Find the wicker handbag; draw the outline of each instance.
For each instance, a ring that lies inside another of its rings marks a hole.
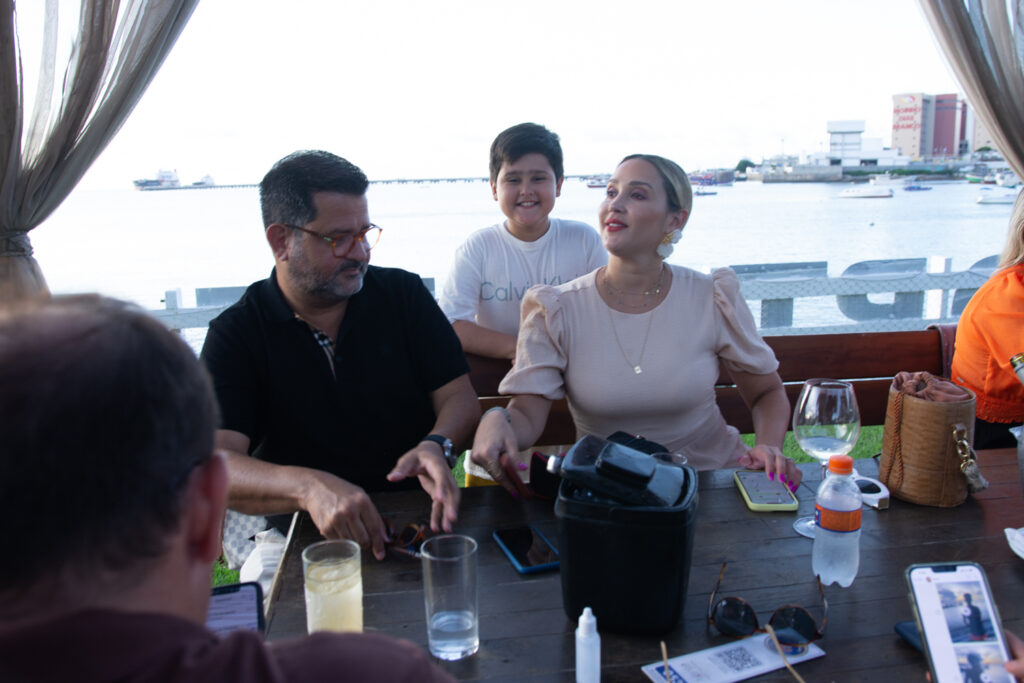
[[[971,391],[925,372],[903,373],[896,375],[890,388],[885,421],[879,477],[894,497],[916,504],[940,507],[954,507],[964,502],[969,491],[974,492],[987,488],[988,484],[978,469],[975,455],[971,447],[975,414],[975,396]]]

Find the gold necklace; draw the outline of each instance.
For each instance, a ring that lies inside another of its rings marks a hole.
[[[658,279],[653,288],[642,292],[630,292],[623,290],[619,290],[612,285],[608,277],[607,265],[604,270],[604,285],[609,294],[615,301],[618,305],[629,308],[643,308],[648,305],[647,298],[652,295],[656,297],[661,293],[665,268],[662,264]],[[639,304],[630,304],[621,300],[622,295],[636,296],[643,297]]]
[[[640,355],[636,364],[630,360],[625,351],[620,339],[613,319],[611,307],[606,306],[612,331],[620,352],[627,363],[637,375],[642,374],[641,364],[644,356],[649,335],[651,328],[655,310],[651,310],[648,314],[648,322]]]

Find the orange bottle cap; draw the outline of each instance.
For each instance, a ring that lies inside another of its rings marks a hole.
[[[832,455],[829,460],[829,471],[837,474],[844,475],[851,474],[853,471],[853,459],[848,455]]]

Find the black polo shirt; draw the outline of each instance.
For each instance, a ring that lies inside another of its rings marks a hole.
[[[361,291],[350,299],[336,340],[333,376],[328,358],[307,324],[296,318],[283,296],[273,271],[268,279],[251,284],[242,298],[212,321],[200,356],[210,373],[221,410],[221,427],[248,435],[251,455],[276,464],[305,466],[329,472],[371,491],[393,487],[384,479],[399,457],[428,435],[436,419],[429,393],[469,371],[461,346],[451,326],[418,276],[404,270],[369,266]]]

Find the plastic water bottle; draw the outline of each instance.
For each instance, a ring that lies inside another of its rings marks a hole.
[[[590,607],[585,607],[578,621],[578,626],[575,633],[575,677],[576,683],[599,683],[601,670],[600,649],[600,637],[597,631],[597,623]]]
[[[846,455],[834,455],[829,459],[828,473],[818,490],[816,500],[814,536],[812,558],[812,568],[815,575],[819,576],[823,585],[829,585],[834,582],[843,587],[851,586],[857,573],[859,565],[859,545],[862,505],[862,494],[853,479],[853,459]]]

